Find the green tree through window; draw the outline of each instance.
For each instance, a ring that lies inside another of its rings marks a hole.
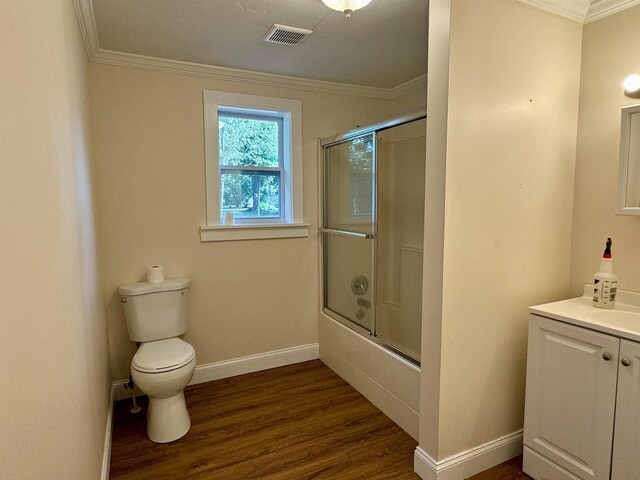
[[[246,115],[220,114],[219,119],[219,154],[222,183],[222,212],[233,211],[236,217],[281,217],[281,175],[282,171],[281,132],[282,124],[280,119]]]

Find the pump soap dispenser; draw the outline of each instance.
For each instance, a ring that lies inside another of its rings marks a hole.
[[[617,288],[617,276],[613,273],[611,253],[611,247],[612,243],[611,238],[607,238],[606,247],[602,259],[599,271],[595,274],[594,285],[593,305],[596,307],[610,309],[614,308]]]

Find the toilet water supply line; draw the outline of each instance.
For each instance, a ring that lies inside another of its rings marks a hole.
[[[129,380],[128,382],[123,384],[123,385],[126,390],[130,390],[131,396],[132,401],[133,405],[130,411],[132,413],[138,413],[142,410],[141,409],[137,404],[134,391],[135,386],[133,382],[132,377],[133,376],[129,375]]]

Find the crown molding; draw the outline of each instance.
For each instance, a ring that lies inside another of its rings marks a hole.
[[[208,78],[224,81],[240,82],[250,84],[316,92],[392,100],[422,87],[426,82],[426,74],[392,88],[372,87],[308,79],[297,77],[249,71],[224,67],[161,58],[103,49],[99,47],[99,40],[93,7],[91,0],[73,0],[75,10],[87,56],[91,63],[131,67],[162,72]]]
[[[623,10],[640,4],[640,0],[600,0],[596,2],[592,1],[592,3],[584,23],[589,23],[619,12]]]
[[[523,3],[527,4],[580,23],[584,23],[586,17],[589,9],[590,4],[590,0],[517,0]]]
[[[95,21],[95,16],[91,0],[73,0],[73,4],[86,53],[89,61],[92,62],[99,48],[99,41],[97,33],[97,27]]]
[[[393,99],[393,89],[380,88],[321,81],[295,77],[242,70],[196,63],[180,61],[102,49],[98,49],[91,61],[98,64],[104,64],[138,68],[163,72],[215,79],[223,81],[241,82],[250,84],[308,91],[387,99]]]
[[[577,22],[583,24],[592,22],[614,14],[631,7],[640,4],[640,0],[517,0],[521,2],[561,16]]]
[[[412,92],[422,89],[426,91],[427,77],[427,73],[412,80],[406,82],[395,87],[390,90],[391,99],[395,99]]]

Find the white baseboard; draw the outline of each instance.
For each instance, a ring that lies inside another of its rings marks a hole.
[[[288,348],[264,353],[196,366],[194,375],[189,385],[197,384],[269,369],[303,362],[319,358],[319,348],[317,343]]]
[[[522,453],[523,432],[521,430],[468,450],[451,456],[439,461],[435,461],[421,448],[417,447],[414,453],[414,471],[424,480],[462,480],[508,460]]]
[[[103,459],[102,463],[101,480],[108,480],[110,471],[111,450],[112,444],[113,417],[115,394],[115,384],[112,384],[110,395],[106,424],[104,442]]]
[[[319,348],[317,343],[304,345],[268,352],[213,363],[197,365],[192,379],[188,385],[192,385],[274,368],[303,362],[319,358]],[[114,382],[113,386],[116,400],[122,400],[130,397],[130,392],[122,386],[128,382],[128,378]],[[141,394],[136,389],[136,395]]]

